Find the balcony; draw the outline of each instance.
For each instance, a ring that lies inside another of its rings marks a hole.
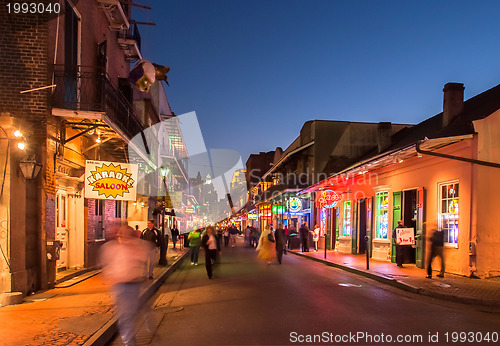
[[[115,30],[128,29],[130,26],[127,16],[124,12],[122,6],[118,0],[97,0],[99,4],[99,8],[104,12],[108,20],[110,30]]]
[[[54,65],[54,74],[56,87],[52,96],[52,113],[56,116],[69,117],[85,119],[103,120],[113,128],[118,128],[129,140],[144,129],[134,113],[133,105],[127,99],[110,81],[105,73],[98,72],[97,67]]]
[[[125,55],[127,61],[131,61],[133,62],[142,59],[142,56],[140,52],[141,46],[141,37],[138,28],[135,23],[132,27],[125,29],[120,30],[118,37],[118,44],[120,48],[124,51]]]

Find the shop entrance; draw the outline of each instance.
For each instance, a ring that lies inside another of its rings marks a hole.
[[[324,218],[326,234],[326,237],[325,241],[327,249],[334,249],[336,242],[337,238],[336,229],[336,224],[337,222],[336,215],[337,208],[328,208],[324,209]]]
[[[405,257],[404,263],[416,264],[416,267],[423,268],[424,264],[424,252],[422,239],[423,237],[422,231],[424,218],[423,212],[424,208],[424,189],[422,188],[393,192],[393,230],[397,225],[397,221],[402,220],[405,226],[414,229],[415,245],[413,246],[406,246],[404,251]],[[395,245],[393,241],[391,261],[396,262],[396,254]]]
[[[56,262],[57,270],[65,270],[68,265],[68,228],[67,224],[68,208],[68,200],[66,191],[61,190],[56,193],[56,231],[55,240],[58,241],[58,249],[59,257]]]
[[[417,224],[417,190],[415,189],[413,190],[403,191],[403,202],[402,219],[405,226],[414,229],[414,236],[416,236]],[[416,264],[416,258],[415,247],[407,246],[406,251],[406,263]]]
[[[358,254],[366,254],[366,243],[365,238],[367,234],[367,226],[366,217],[367,213],[366,204],[366,199],[362,199],[357,201],[358,205],[357,208],[358,212],[358,216],[357,225],[358,225],[357,234]]]

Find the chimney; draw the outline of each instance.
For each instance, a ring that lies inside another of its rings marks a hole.
[[[391,143],[392,126],[391,122],[379,122],[377,128],[377,138],[378,152],[380,153],[389,147]]]
[[[444,85],[443,93],[444,91],[443,102],[443,118],[442,124],[444,128],[451,123],[453,119],[462,113],[464,108],[464,101],[463,103],[464,95],[464,85],[461,83],[448,83]]]

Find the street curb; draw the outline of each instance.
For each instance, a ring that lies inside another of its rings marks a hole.
[[[90,278],[102,272],[101,271],[100,267],[95,267],[89,268],[66,276],[56,281],[54,288],[67,288],[77,284]]]
[[[117,325],[117,321],[116,316],[114,316],[107,322],[95,333],[82,345],[85,346],[103,346],[108,344],[113,338],[118,331]],[[147,301],[158,289],[163,283],[177,268],[180,264],[188,255],[190,251],[189,250],[184,252],[170,267],[151,283],[141,294],[140,299],[141,303]]]
[[[289,251],[289,253],[328,265],[329,266],[372,279],[379,282],[410,292],[427,296],[440,299],[445,300],[467,304],[487,306],[493,306],[500,307],[500,301],[483,299],[470,297],[462,297],[430,290],[410,285],[389,277],[375,274],[367,271],[354,268],[327,261],[327,260],[317,258],[293,251]]]
[[[93,271],[98,270],[101,268],[98,266],[92,266],[94,267],[84,268],[82,269],[74,272],[63,277],[55,281],[54,284],[57,285],[63,282],[71,279],[77,276],[80,276],[87,273]]]
[[[421,289],[398,281],[392,278],[386,276],[378,275],[368,271],[362,270],[347,266],[341,265],[336,263],[330,262],[326,260],[313,257],[300,253],[293,251],[288,251],[295,255],[309,259],[339,269],[377,281],[386,284],[414,293],[420,293]]]

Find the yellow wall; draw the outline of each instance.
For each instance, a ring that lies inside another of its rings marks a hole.
[[[477,193],[475,197],[478,215],[476,226],[476,235],[474,240],[476,241],[476,260],[477,275],[481,277],[496,276],[500,276],[500,234],[498,213],[496,209],[497,201],[496,197],[500,196],[500,168],[489,167],[480,165],[475,165],[475,190]],[[475,130],[478,134],[477,144],[478,160],[500,163],[500,110],[484,119],[473,122]]]
[[[445,246],[446,271],[463,275],[469,275],[469,241],[471,225],[471,180],[472,164],[465,162],[423,155],[420,159],[416,156],[401,163],[395,163],[385,167],[365,174],[364,179],[359,176],[353,184],[350,179],[348,186],[342,187],[340,184],[331,188],[338,192],[352,191],[348,195],[354,205],[356,199],[367,197],[375,197],[376,192],[389,191],[389,228],[393,225],[392,215],[393,207],[393,192],[415,189],[421,187],[425,189],[424,221],[426,221],[425,229],[437,226],[437,221],[439,197],[438,184],[446,182],[458,180],[460,189],[459,200],[459,233],[458,246]],[[468,139],[435,151],[437,152],[464,157],[472,157],[473,139]],[[373,251],[372,255],[374,259],[387,260],[392,233],[390,229],[388,241],[375,241],[373,245]],[[372,210],[373,234],[375,233],[375,210]],[[343,252],[349,252],[348,245],[344,243]],[[375,208],[375,198],[373,198],[373,208]],[[343,205],[341,200],[338,205]]]

